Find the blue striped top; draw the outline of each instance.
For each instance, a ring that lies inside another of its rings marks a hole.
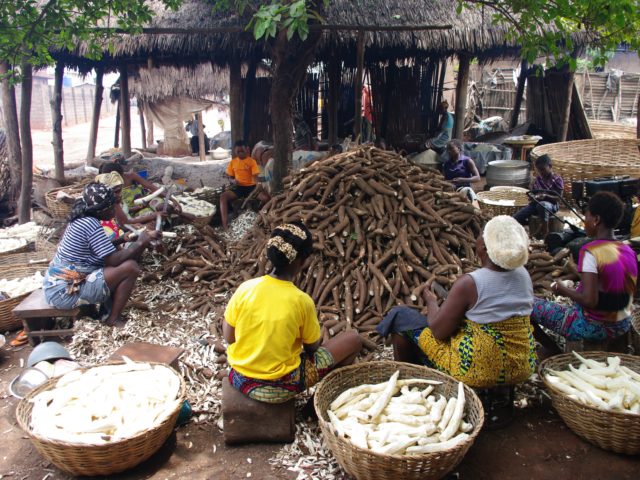
[[[66,229],[60,242],[53,262],[59,265],[75,265],[79,271],[87,270],[91,271],[104,266],[104,259],[117,250],[107,236],[101,224],[96,218],[90,217],[83,217],[70,222]]]

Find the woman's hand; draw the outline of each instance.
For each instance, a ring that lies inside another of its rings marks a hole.
[[[161,239],[161,232],[154,230],[155,231],[150,231],[144,230],[140,235],[139,240],[141,244],[145,247],[147,247],[152,241]]]
[[[426,302],[428,303],[433,302],[437,302],[438,299],[434,292],[431,290],[430,286],[428,286],[424,288],[423,292],[423,296]]]

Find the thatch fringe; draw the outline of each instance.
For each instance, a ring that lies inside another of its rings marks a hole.
[[[129,90],[132,95],[144,101],[156,101],[163,98],[172,96],[198,98],[216,98],[221,100],[229,92],[229,77],[227,72],[217,67],[213,67],[210,63],[187,67],[179,67],[163,66],[151,68],[140,68],[135,75],[130,76]]]

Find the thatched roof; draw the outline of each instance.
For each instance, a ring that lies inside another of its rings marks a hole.
[[[514,55],[518,48],[507,40],[504,29],[491,25],[491,13],[476,8],[464,10],[459,16],[456,12],[457,0],[353,0],[332,0],[326,12],[326,22],[332,25],[383,26],[452,25],[453,29],[394,32],[367,32],[365,36],[367,61],[384,59],[435,56],[444,57],[460,52],[466,52],[481,58]],[[105,62],[122,60],[143,62],[150,57],[161,63],[195,63],[209,60],[221,65],[227,64],[230,58],[248,59],[254,56],[266,56],[263,51],[264,42],[255,42],[250,32],[204,33],[199,32],[183,34],[124,35],[114,41],[111,52],[105,55]],[[160,2],[155,2],[156,16],[147,27],[195,29],[245,26],[248,20],[237,15],[213,13],[212,6],[207,0],[186,0],[177,12],[164,10]],[[355,61],[356,31],[341,30],[324,33],[318,53],[319,60],[327,57],[338,50],[343,61]],[[64,55],[70,63],[83,63],[78,57],[87,52],[81,44],[72,56]]]
[[[221,100],[229,90],[229,75],[224,71],[208,63],[183,67],[163,66],[151,69],[145,67],[141,68],[133,75],[129,77],[129,86],[130,94],[144,101],[152,102],[166,97],[215,98]]]

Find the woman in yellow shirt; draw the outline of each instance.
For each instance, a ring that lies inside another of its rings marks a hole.
[[[274,268],[270,274],[247,281],[240,285],[229,301],[223,322],[223,334],[229,345],[227,353],[231,370],[229,376],[230,383],[241,392],[253,399],[269,403],[282,403],[317,383],[334,367],[351,364],[363,345],[356,331],[343,332],[321,346],[321,333],[314,303],[310,296],[296,287],[292,282],[312,252],[312,235],[302,223],[288,223],[275,228],[267,245],[267,256]]]

